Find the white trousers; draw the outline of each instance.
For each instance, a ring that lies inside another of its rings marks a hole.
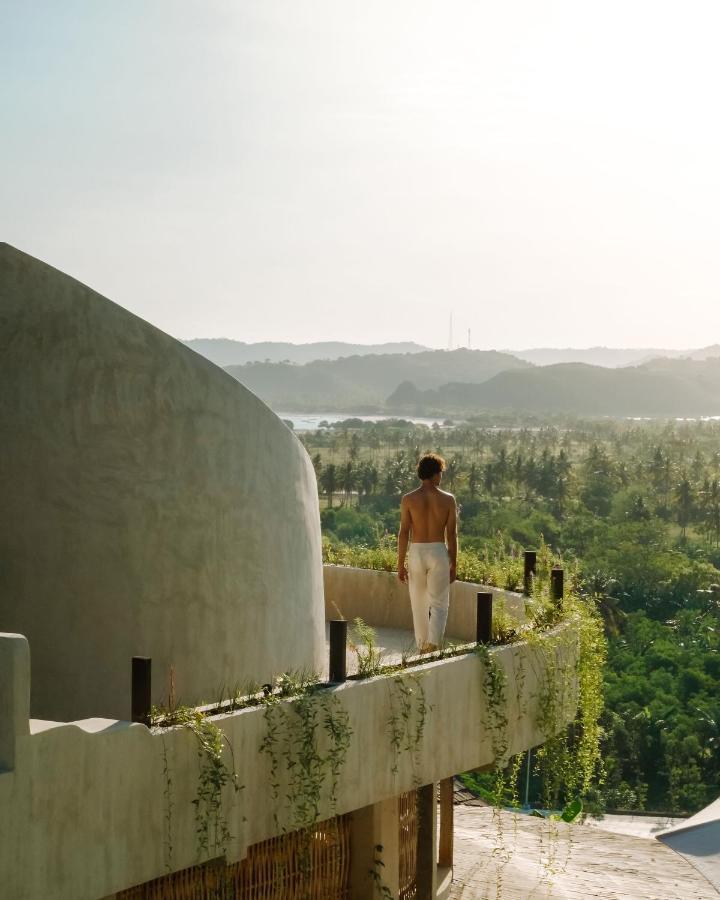
[[[440,646],[443,638],[448,615],[449,599],[449,557],[446,545],[440,541],[436,543],[411,543],[408,559],[409,590],[414,623],[415,639],[419,649],[429,643]]]

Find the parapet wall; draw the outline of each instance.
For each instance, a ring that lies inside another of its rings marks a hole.
[[[0,693],[0,748],[12,746],[12,768],[0,774],[0,867],[3,895],[18,900],[94,900],[200,862],[195,805],[198,787],[198,748],[195,736],[182,728],[148,730],[145,726],[105,719],[90,719],[66,725],[26,719],[30,683],[29,656],[22,636],[0,635],[0,672],[13,671],[12,688]],[[484,662],[471,653],[413,668],[400,674],[348,682],[309,697],[314,705],[324,695],[333,697],[348,717],[349,744],[333,804],[326,779],[318,806],[318,820],[355,810],[463,771],[492,764],[494,757],[490,707],[500,701],[486,697]],[[243,858],[249,846],[294,826],[287,798],[286,745],[299,721],[297,701],[284,700],[274,705],[274,739],[279,761],[276,772],[261,748],[272,731],[267,707],[255,707],[214,718],[232,748],[242,790],[223,789],[223,809],[232,836],[226,848],[228,863]],[[507,679],[501,708],[510,754],[543,743],[540,708],[546,678],[557,679],[561,723],[574,717],[576,698],[577,633],[566,624],[531,645],[523,643],[493,648],[490,652]],[[393,731],[405,718],[417,740],[393,742]],[[328,750],[320,727],[318,745],[322,753]],[[277,798],[271,786],[278,783]]]
[[[364,569],[347,566],[324,565],[325,619],[346,618],[349,622],[359,617],[372,626],[413,631],[413,621],[407,585],[398,580],[396,573]],[[496,613],[501,606],[512,621],[520,623],[525,621],[525,598],[519,594],[493,587],[467,582],[457,581],[451,585],[449,611],[446,633],[447,638],[465,642],[474,641],[476,637],[477,592],[492,592]]]

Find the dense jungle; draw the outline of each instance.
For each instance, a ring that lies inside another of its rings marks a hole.
[[[442,487],[455,493],[460,507],[460,578],[486,579],[509,588],[519,588],[522,566],[507,563],[520,559],[521,550],[546,544],[572,573],[578,588],[603,618],[608,642],[608,661],[604,679],[605,709],[602,719],[604,776],[596,801],[597,809],[691,813],[715,799],[720,791],[720,425],[719,421],[585,421],[556,419],[549,422],[495,424],[482,420],[426,428],[400,419],[375,424],[353,419],[300,434],[317,473],[326,560],[349,561],[364,559],[368,565],[392,568],[400,496],[416,485],[415,461],[422,452],[438,452],[448,461]]]

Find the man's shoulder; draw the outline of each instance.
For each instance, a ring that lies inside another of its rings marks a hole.
[[[448,503],[456,503],[455,497],[452,493],[439,489],[439,492]]]
[[[417,488],[410,491],[403,495],[401,499],[401,503],[404,502],[412,502],[416,498],[421,489]]]

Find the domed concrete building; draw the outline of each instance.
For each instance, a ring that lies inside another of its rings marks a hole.
[[[94,715],[129,718],[128,661],[134,655],[153,657],[155,701],[166,695],[172,666],[177,694],[189,703],[208,698],[224,686],[270,681],[275,674],[292,669],[320,670],[325,651],[320,526],[314,470],[299,440],[267,406],[225,372],[169,336],[61,272],[5,244],[0,246],[0,630],[23,633],[31,643],[33,662],[32,714],[38,718],[68,720]]]
[[[361,676],[345,679],[345,622],[333,626],[332,681],[325,681],[325,619],[339,615],[394,633],[399,648],[407,648],[413,627],[406,587],[390,572],[322,566],[317,488],[311,462],[294,434],[258,399],[212,363],[64,274],[6,245],[0,245],[0,886],[0,896],[20,900],[153,900],[164,898],[363,900],[377,895],[419,900],[446,896],[452,876],[453,775],[497,763],[546,739],[550,731],[573,720],[577,706],[578,632],[571,619],[526,641],[477,649],[491,641],[492,596],[501,595],[505,625],[528,627],[523,596],[464,582],[452,587],[447,636],[463,643],[448,656],[395,657],[392,666],[373,665]],[[152,699],[131,680],[131,656],[152,658]],[[554,717],[542,713],[543,700],[552,687]],[[167,701],[170,670],[181,707]],[[292,674],[301,668],[319,673],[302,684]],[[165,706],[151,713],[150,699]]]

